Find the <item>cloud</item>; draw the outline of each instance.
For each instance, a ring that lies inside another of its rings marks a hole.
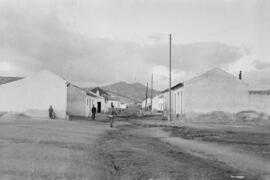
[[[140,44],[133,41],[125,41],[100,37],[90,38],[71,31],[64,25],[56,12],[52,11],[40,12],[32,11],[28,12],[17,9],[9,8],[0,8],[1,13],[0,20],[0,56],[15,66],[30,72],[36,72],[43,68],[47,68],[65,76],[67,79],[84,86],[92,84],[96,85],[120,81],[140,81],[144,83],[149,80],[153,70],[160,71],[159,75],[160,79],[156,79],[156,85],[160,84],[165,86],[167,79],[165,75],[167,71],[169,54],[168,43],[164,42],[159,34],[154,34],[148,39],[152,39],[152,43]],[[174,75],[181,81],[193,75],[218,66],[225,67],[241,58],[245,53],[242,47],[231,46],[218,42],[199,42],[201,43],[179,44],[173,44],[172,51],[172,64],[174,71]]]
[[[270,89],[270,78],[269,80],[270,74],[270,70],[268,67],[267,69],[259,70],[261,71],[253,70],[243,74],[243,79],[250,84],[251,89]]]
[[[253,61],[253,63],[254,67],[258,70],[262,70],[269,69],[270,67],[270,62],[264,62],[257,60]]]
[[[244,54],[243,50],[239,47],[233,46],[229,46],[225,44],[218,42],[198,42],[200,43],[184,44],[174,44],[172,47],[172,65],[174,69],[179,69],[186,72],[193,72],[204,71],[208,69],[220,66],[226,66],[236,61],[241,58]],[[169,49],[168,44],[161,44],[151,45],[144,48],[143,53],[144,58],[156,64],[161,65],[167,65],[169,60]]]

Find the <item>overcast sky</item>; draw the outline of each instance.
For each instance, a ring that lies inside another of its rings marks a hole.
[[[254,88],[270,88],[270,1],[264,0],[171,0],[24,0],[0,0],[0,75],[13,76],[28,76],[42,69],[47,68],[63,76],[70,81],[81,86],[93,86],[113,83],[118,81],[135,82],[145,83],[150,80],[152,71],[154,75],[154,88],[161,90],[167,88],[168,82],[169,33],[173,36],[172,58],[173,72],[173,84],[187,80],[192,77],[212,68],[219,67],[237,76],[240,70],[243,70],[243,78]]]

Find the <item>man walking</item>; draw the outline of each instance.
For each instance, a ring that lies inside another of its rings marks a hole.
[[[96,108],[94,104],[93,104],[91,112],[92,112],[92,120],[95,120],[96,110]]]
[[[115,109],[113,103],[111,103],[111,110],[110,121],[111,119],[110,123],[110,127],[113,127],[114,120],[114,116],[116,116],[117,115],[115,111]]]
[[[51,104],[48,111],[49,111],[49,118],[52,119],[53,119],[53,109]]]

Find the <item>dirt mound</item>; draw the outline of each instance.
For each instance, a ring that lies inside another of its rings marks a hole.
[[[253,111],[243,111],[235,114],[235,119],[236,123],[238,123],[242,124],[242,123],[250,125],[261,125],[270,124],[270,117],[265,113]]]
[[[7,121],[14,120],[23,120],[30,119],[32,118],[22,113],[12,113],[4,112],[6,113],[1,113],[0,115],[0,119],[3,120],[9,120]]]
[[[189,122],[196,123],[210,123],[217,124],[215,123],[221,124],[225,124],[254,125],[270,125],[270,118],[268,114],[260,112],[252,111],[243,111],[236,113],[231,113],[220,111],[216,111],[214,112],[207,113],[201,114],[190,114],[186,116],[186,120]]]
[[[186,116],[186,120],[188,120],[188,122],[199,123],[216,123],[229,124],[233,122],[234,120],[233,114],[221,111],[214,111],[216,112],[204,113],[195,113],[187,115]]]

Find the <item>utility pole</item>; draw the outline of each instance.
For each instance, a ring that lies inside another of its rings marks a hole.
[[[171,33],[169,36],[169,121],[173,120],[172,119],[171,114]]]
[[[151,112],[153,108],[152,109],[153,102],[152,104],[153,100],[153,74],[152,72],[151,81]]]
[[[147,110],[147,106],[148,92],[148,84],[147,82],[146,91],[146,95],[145,106],[145,110]]]

